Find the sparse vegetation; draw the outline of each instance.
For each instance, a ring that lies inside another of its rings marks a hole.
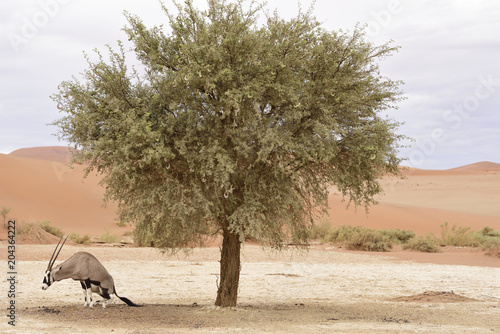
[[[483,244],[481,245],[481,249],[487,252],[487,254],[495,256],[500,257],[500,237],[495,237],[497,238],[493,238],[485,240]]]
[[[485,236],[486,237],[496,237],[500,238],[500,232],[493,229],[492,227],[486,226],[480,231],[481,235]]]
[[[2,214],[3,220],[3,224],[6,229],[7,227],[6,221],[8,213],[11,211],[11,208],[10,208],[3,206],[1,211],[0,212],[1,216]]]
[[[87,235],[80,236],[80,235],[75,233],[71,233],[69,237],[69,239],[78,244],[89,244],[92,242],[91,237],[90,235],[86,234]]]
[[[500,232],[495,230],[488,226],[482,229],[477,235],[477,237],[480,241],[480,246],[482,250],[487,251],[488,254],[500,257]]]
[[[416,236],[415,232],[411,231],[412,230],[391,229],[382,229],[384,230],[380,230],[380,233],[390,238],[391,242],[397,244],[404,244],[415,237]]]
[[[135,228],[133,232],[133,236],[134,244],[140,247],[154,247],[154,234],[150,231],[149,227],[146,227],[142,228]]]
[[[321,240],[321,242],[333,244],[344,243],[346,248],[352,250],[383,251],[389,251],[392,247],[392,242],[390,237],[382,232],[373,229],[356,226],[344,225],[337,227],[332,227],[328,225],[328,222],[322,221],[320,224],[312,228],[310,232],[311,238]]]
[[[431,234],[425,237],[420,236],[409,239],[406,243],[403,244],[403,249],[409,249],[422,252],[435,253],[442,251],[438,246],[436,238],[434,235]]]
[[[100,242],[105,243],[117,243],[119,240],[119,236],[110,233],[109,229],[107,229],[105,233],[103,233],[100,237]]]
[[[353,234],[345,243],[346,248],[350,250],[377,251],[375,252],[386,252],[391,250],[393,246],[389,237],[380,232],[373,229],[362,228],[358,232]]]
[[[48,220],[44,220],[40,223],[40,227],[45,231],[49,233],[58,237],[62,237],[64,234],[60,228],[53,226],[50,225],[50,221]]]
[[[327,217],[322,217],[314,226],[309,229],[309,235],[310,239],[315,240],[320,240],[325,243],[329,242],[324,239],[328,235],[332,228],[330,223]]]
[[[472,232],[470,227],[466,227],[458,226],[455,223],[450,230],[448,222],[441,225],[441,239],[442,245],[461,246],[469,246],[476,247],[480,245],[474,233]]]
[[[456,226],[456,224],[450,229],[447,222],[441,226],[442,230],[442,239],[441,241],[443,245],[463,246],[478,247],[492,255],[499,256],[500,258],[500,232],[499,232],[488,226],[484,227],[481,231],[473,231],[468,227]]]
[[[392,248],[394,244],[401,244],[404,249],[409,249],[424,252],[434,253],[441,251],[439,246],[478,247],[487,252],[488,254],[500,257],[500,233],[492,228],[487,226],[480,231],[472,231],[470,227],[454,226],[450,228],[448,222],[441,225],[441,238],[436,237],[433,233],[426,236],[417,236],[412,230],[389,229],[377,230],[369,228],[357,226],[344,225],[336,227],[331,225],[327,219],[323,217],[309,231],[311,239],[319,240],[321,243],[340,244],[344,244],[347,249],[354,250],[377,251],[388,251]]]
[[[351,240],[353,236],[361,232],[362,227],[357,226],[343,225],[336,228],[331,228],[328,232],[323,239],[325,243],[326,242],[333,244],[341,242],[345,242]]]
[[[119,220],[116,222],[117,226],[121,227],[125,227],[127,224],[126,222],[122,220]]]
[[[44,235],[43,237],[43,232],[40,226],[34,223],[29,223],[27,224],[23,223],[21,224],[20,224],[16,227],[17,235],[22,237],[28,240],[37,241],[43,244],[47,243],[46,242]]]
[[[28,224],[20,224],[16,229],[17,234],[20,235],[24,235],[32,233],[35,229],[35,227],[36,227],[34,223],[30,223]]]

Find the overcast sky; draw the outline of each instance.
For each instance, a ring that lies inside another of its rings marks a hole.
[[[375,43],[381,44],[391,40],[402,48],[399,52],[381,63],[381,74],[395,80],[405,81],[402,87],[407,99],[399,104],[399,110],[389,111],[388,116],[405,123],[398,131],[414,139],[411,147],[400,151],[400,155],[409,159],[404,164],[408,166],[429,169],[446,169],[481,161],[500,162],[500,1],[473,1],[441,0],[426,1],[402,0],[316,0],[314,14],[327,30],[352,30],[357,23],[367,24],[367,37]],[[167,22],[157,0],[1,0],[0,8],[0,153],[8,153],[19,148],[39,146],[66,145],[53,135],[58,129],[47,124],[62,116],[49,96],[57,92],[58,84],[80,74],[86,67],[83,51],[90,53],[96,48],[105,52],[105,44],[116,46],[116,40],[128,40],[121,29],[126,23],[123,10],[139,15],[149,27]],[[277,8],[281,16],[289,18],[297,13],[297,0],[268,0],[268,7],[271,11]],[[300,0],[301,6],[306,9],[311,5],[311,0]],[[206,7],[206,0],[194,0],[195,5]]]

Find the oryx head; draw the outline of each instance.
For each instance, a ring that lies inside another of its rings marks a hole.
[[[69,236],[67,236],[62,243],[60,247],[59,247],[59,243],[60,244],[63,237],[60,239],[53,253],[44,276],[42,287],[43,290],[46,290],[54,281],[54,279],[52,273],[52,268],[62,248],[68,237]]]

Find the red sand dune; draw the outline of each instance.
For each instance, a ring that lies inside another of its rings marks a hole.
[[[431,232],[439,235],[441,231],[441,224],[448,222],[450,227],[454,225],[466,227],[470,227],[474,230],[479,230],[488,225],[500,231],[500,165],[500,164],[485,162],[474,164],[449,170],[434,170],[406,169],[403,173],[407,179],[399,179],[391,177],[382,178],[381,183],[385,193],[379,197],[379,204],[371,207],[368,216],[363,208],[342,210],[345,204],[333,188],[329,203],[330,207],[329,213],[332,223],[336,225],[347,224],[354,224],[376,228],[392,228],[411,229],[421,236]]]
[[[467,165],[446,170],[427,170],[415,168],[405,167],[402,168],[403,175],[408,176],[434,175],[455,175],[462,174],[479,173],[500,172],[500,164],[491,162],[484,161]]]
[[[58,162],[63,164],[67,164],[71,161],[72,157],[71,151],[74,149],[62,146],[54,146],[50,147],[44,147],[24,148],[13,151],[8,155],[12,156],[21,157],[54,162]]]
[[[363,208],[345,208],[346,204],[333,189],[330,198],[330,220],[333,225],[345,224],[367,226],[375,228],[391,228],[410,229],[421,235],[432,233],[439,234],[441,230],[440,225],[447,221],[451,225],[467,226],[478,230],[488,225],[500,231],[500,164],[483,162],[445,171],[428,171],[416,169],[409,169],[404,172],[408,179],[384,178],[381,182],[387,194],[380,197],[379,205],[371,207],[368,216]],[[97,237],[109,229],[111,233],[120,235],[131,228],[118,227],[115,222],[116,204],[110,203],[106,208],[102,208],[103,189],[98,185],[100,178],[90,174],[87,179],[83,179],[83,166],[75,165],[72,170],[64,164],[70,161],[69,149],[65,147],[44,147],[18,150],[9,155],[0,154],[0,205],[12,208],[8,217],[24,223],[38,223],[45,219],[50,220],[52,225],[62,228],[65,233],[91,234]]]
[[[108,229],[113,233],[117,233],[121,230],[114,221],[117,206],[111,202],[106,208],[102,208],[104,189],[98,185],[100,178],[94,175],[90,175],[84,180],[83,166],[75,165],[72,169],[57,161],[62,161],[67,153],[60,149],[48,150],[43,147],[41,154],[35,149],[24,151],[34,153],[34,157],[44,156],[44,160],[0,154],[0,206],[11,208],[8,218],[15,218],[20,224],[27,223],[39,223],[43,220],[50,220],[52,226],[60,227],[66,233],[90,234],[99,236]],[[54,161],[48,161],[51,155],[47,153],[53,154]]]
[[[451,171],[500,171],[500,164],[491,162],[484,161],[482,162],[466,165],[464,166],[451,169]]]
[[[369,212],[367,215],[363,206],[356,210],[353,208],[345,209],[345,202],[341,202],[340,196],[330,196],[329,204],[330,208],[329,212],[331,224],[337,226],[346,224],[351,225],[356,225],[380,229],[384,228],[391,229],[399,228],[405,230],[412,230],[418,235],[426,235],[429,233],[433,233],[439,236],[441,232],[441,224],[448,222],[451,229],[455,223],[457,226],[470,227],[474,230],[479,230],[486,226],[494,227],[496,230],[500,230],[500,218],[498,217],[479,214],[438,209],[406,205],[391,204],[382,202],[369,208]]]

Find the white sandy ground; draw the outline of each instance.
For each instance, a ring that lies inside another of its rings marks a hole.
[[[181,254],[173,256],[162,255],[153,249],[65,246],[58,263],[77,251],[84,250],[91,252],[103,263],[113,277],[119,294],[145,306],[141,308],[130,308],[117,299],[104,311],[99,304],[91,310],[83,308],[83,296],[79,282],[68,280],[56,283],[45,291],[40,288],[47,262],[32,259],[49,258],[55,245],[29,246],[18,246],[20,259],[17,264],[16,303],[16,327],[9,326],[5,315],[1,316],[0,333],[265,333],[496,333],[500,333],[500,268],[426,264],[398,261],[385,257],[320,250],[272,252],[250,245],[244,246],[239,295],[239,307],[231,310],[216,309],[212,307],[216,294],[216,283],[219,271],[219,248],[196,249],[188,256]],[[396,297],[417,295],[426,291],[452,291],[458,295],[478,300],[477,302],[437,303],[403,303],[390,300]],[[6,314],[8,285],[4,278],[0,291],[2,312]],[[0,261],[0,267],[7,276],[7,261]],[[0,245],[0,252],[6,255],[6,245]],[[151,309],[152,319],[147,317]],[[108,324],[106,317],[113,319]],[[134,312],[142,312],[139,317]]]

